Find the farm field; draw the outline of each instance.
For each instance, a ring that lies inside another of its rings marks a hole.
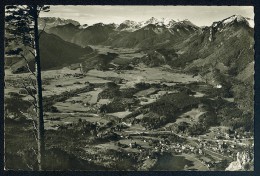
[[[65,156],[57,156],[61,160],[72,155],[76,162],[90,163],[94,166],[88,170],[167,170],[223,170],[234,158],[237,149],[243,148],[245,143],[251,143],[249,137],[240,142],[236,143],[234,138],[226,139],[228,127],[220,133],[213,129],[217,122],[212,122],[209,127],[197,127],[205,130],[198,134],[192,132],[193,128],[210,115],[212,108],[217,110],[214,103],[224,102],[233,108],[233,99],[218,99],[207,93],[216,91],[218,89],[206,84],[200,76],[195,76],[165,67],[148,67],[141,63],[130,70],[117,70],[112,68],[105,71],[91,68],[87,73],[82,74],[79,68],[71,70],[68,66],[57,70],[42,71],[43,87],[43,97],[46,108],[44,114],[47,145],[47,151],[56,148],[66,153]],[[29,108],[22,108],[17,112],[9,111],[8,117],[10,122],[6,124],[6,134],[9,138],[6,143],[7,147],[12,145],[11,139],[21,137],[30,142],[29,136],[33,135],[33,126],[31,122],[35,113]],[[5,95],[11,102],[16,101],[14,93],[23,104],[32,101],[32,97],[25,92],[23,86],[24,80],[28,80],[29,73],[13,74],[7,69],[5,74]],[[132,49],[113,48],[102,46],[92,46],[100,53],[114,52],[118,54],[118,58],[112,61],[116,64],[121,64],[119,60],[126,60],[130,62],[133,57],[140,57],[144,54]],[[23,136],[14,136],[12,133],[19,124],[12,126],[13,121],[18,121],[15,116],[24,117],[24,114],[31,114],[32,118],[21,119],[27,122],[24,127]],[[234,148],[219,150],[219,142],[217,137],[225,138],[227,144],[237,144]],[[6,151],[9,157],[20,157],[11,154],[20,149],[9,147]],[[213,102],[211,107],[206,106],[208,101]],[[74,141],[68,146],[64,145],[69,141]],[[84,165],[79,168],[84,170]],[[23,148],[29,147],[24,144]],[[204,140],[202,145],[200,140]],[[215,152],[211,152],[214,147]]]

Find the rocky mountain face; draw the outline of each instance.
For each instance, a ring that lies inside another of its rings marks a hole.
[[[116,28],[114,24],[110,24],[106,25],[102,23],[98,23],[91,26],[85,26],[87,25],[81,26],[77,26],[71,23],[65,25],[53,27],[49,29],[49,33],[54,34],[60,37],[64,40],[84,47],[90,44],[94,45],[99,44],[105,42],[114,31],[115,27]]]
[[[137,22],[129,20],[127,20],[125,21],[118,26],[117,29],[119,31],[127,31],[132,32],[138,29],[140,29],[140,26]]]
[[[250,170],[253,171],[253,166],[254,168],[253,161],[254,160],[252,155],[248,152],[238,152],[237,155],[236,161],[230,163],[230,164],[226,169],[226,171],[243,171],[247,170],[246,171]]]
[[[214,22],[211,26],[203,28],[202,30],[195,33],[195,34],[178,45],[173,47],[178,51],[179,57],[176,62],[177,66],[182,66],[186,68],[186,70],[191,70],[195,68],[201,68],[206,65],[210,65],[215,67],[219,69],[223,73],[227,73],[233,76],[235,76],[240,72],[246,68],[249,63],[253,62],[253,52],[254,43],[253,34],[254,34],[253,30],[248,23],[244,18],[232,16],[232,17],[223,20],[218,22]]]
[[[98,23],[81,30],[75,34],[74,32],[73,38],[71,41],[71,42],[84,47],[85,46],[92,44],[93,45],[101,44],[101,43],[105,42],[114,31],[115,27],[113,24],[110,24],[106,25],[102,23]],[[55,34],[59,36],[59,32],[55,33]]]
[[[68,24],[56,26],[49,29],[48,33],[57,35],[58,36],[64,40],[70,42],[72,42],[73,38],[73,35],[71,34],[75,34],[79,32],[80,32],[80,30],[79,26],[77,26],[71,23],[68,23]]]
[[[71,24],[76,25],[74,26],[79,26],[80,24],[80,23],[74,20],[69,19],[65,19],[53,17],[40,17],[38,23],[39,21],[39,29],[41,30],[45,29],[44,30],[47,32],[50,28],[62,25]]]
[[[215,86],[221,85],[223,90],[224,88],[227,93],[226,97],[233,97],[245,111],[253,112],[253,98],[254,52],[254,31],[246,18],[238,15],[235,15],[214,23],[211,26],[205,27],[195,33],[184,41],[171,47],[176,50],[178,57],[172,64],[173,67],[181,67],[187,72],[203,76],[206,82]],[[248,93],[247,97],[241,97],[241,93],[240,89]]]
[[[201,28],[196,26],[187,20],[177,22],[173,20],[167,19],[157,19],[153,17],[151,19],[142,22],[138,22],[127,20],[122,23],[118,25],[114,24],[105,24],[101,23],[95,24],[91,26],[84,25],[80,26],[73,24],[67,24],[60,26],[61,25],[50,28],[48,32],[56,35],[67,41],[74,43],[81,46],[94,45],[101,44],[106,45],[110,45],[116,47],[129,47],[148,48],[170,42],[176,42],[185,39],[191,35],[195,32]],[[70,35],[67,34],[70,33]]]
[[[166,28],[161,26],[157,26],[153,24],[150,24],[140,29],[133,32],[129,33],[125,35],[120,38],[116,36],[106,44],[111,45],[114,47],[122,47],[131,48],[135,47],[142,48],[149,48],[155,46],[164,42],[168,40],[172,40],[173,38],[172,34]]]

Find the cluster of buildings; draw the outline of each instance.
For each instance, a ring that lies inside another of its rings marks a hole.
[[[193,146],[189,144],[183,144],[178,143],[171,145],[170,148],[173,149],[173,150],[176,154],[187,153],[202,154],[202,150]]]

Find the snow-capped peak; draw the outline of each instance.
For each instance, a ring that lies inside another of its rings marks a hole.
[[[190,20],[185,20],[176,22],[175,20],[167,18],[162,18],[158,19],[154,17],[151,17],[151,18],[145,21],[137,22],[129,20],[126,20],[117,27],[117,30],[132,31],[138,30],[138,29],[146,27],[148,25],[152,24],[158,26],[156,27],[161,27],[172,28],[176,26],[182,26],[186,27],[189,26],[193,26],[194,29],[198,27],[196,26],[189,21]]]
[[[168,25],[165,25],[169,28],[172,28],[176,26],[178,27],[179,26],[185,27],[190,26],[194,27],[192,28],[197,28],[197,26],[190,22],[190,21],[186,19],[181,21],[178,20],[177,22],[173,20],[168,23]]]
[[[157,19],[153,17],[148,20],[144,22],[142,22],[140,23],[144,25],[153,24],[161,26],[169,26],[169,24],[174,23],[175,23],[175,21],[171,19],[167,18],[163,18]]]
[[[122,24],[124,24],[128,26],[136,26],[137,24],[137,22],[129,20],[125,20]]]
[[[139,29],[139,24],[137,22],[129,20],[126,20],[123,22],[118,26],[117,25],[117,30],[129,31],[131,32],[136,30]]]
[[[167,23],[168,24],[165,26],[169,28],[174,26],[177,22],[173,20],[171,20]]]
[[[174,20],[167,18],[162,18],[161,21],[165,24],[163,25],[167,25],[172,22],[176,22]]]
[[[235,21],[240,22],[247,21],[243,16],[239,15],[234,15],[230,16],[230,17],[223,20],[222,22],[223,24],[227,24],[231,23]]]
[[[156,24],[160,21],[159,20],[153,17],[152,17],[145,22],[143,23],[147,25],[150,24]]]
[[[159,26],[164,26],[168,27],[172,25],[172,24],[176,22],[176,21],[173,20],[168,18],[163,18],[157,19],[153,17],[151,18],[146,21],[139,22],[139,26],[142,27],[146,26],[150,24],[156,25]]]
[[[99,23],[94,24],[91,26],[105,26],[105,24],[101,22]]]
[[[254,20],[249,18],[244,17],[240,15],[233,15],[229,17],[221,21],[219,21],[223,24],[226,25],[231,24],[235,22],[241,23],[245,22],[249,27],[254,28]],[[220,23],[219,22],[215,22],[213,24],[215,23],[216,26],[216,23]]]
[[[113,23],[112,23],[107,24],[113,27],[116,28],[120,25]]]
[[[246,18],[246,19],[248,23],[251,28],[254,28],[255,22],[254,24],[254,20],[250,18]]]
[[[86,29],[88,26],[88,24],[84,24],[79,27],[81,29]]]
[[[187,19],[177,22],[182,25],[188,26],[192,26],[196,27],[196,25],[195,25]]]

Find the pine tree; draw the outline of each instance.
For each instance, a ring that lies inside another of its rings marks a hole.
[[[38,123],[37,124],[37,140],[38,150],[37,157],[39,170],[43,170],[44,160],[45,147],[44,134],[44,121],[43,114],[42,91],[41,66],[40,61],[40,56],[39,41],[40,35],[38,28],[38,19],[40,12],[49,12],[49,6],[37,5],[10,5],[6,7],[6,13],[5,22],[6,35],[5,42],[6,46],[11,46],[11,49],[5,54],[13,54],[20,55],[24,58],[27,63],[28,70],[36,77],[36,85],[37,93],[35,99],[35,107],[37,114]],[[28,58],[24,54],[25,50],[31,53],[34,59],[35,67],[35,73],[30,70]]]

